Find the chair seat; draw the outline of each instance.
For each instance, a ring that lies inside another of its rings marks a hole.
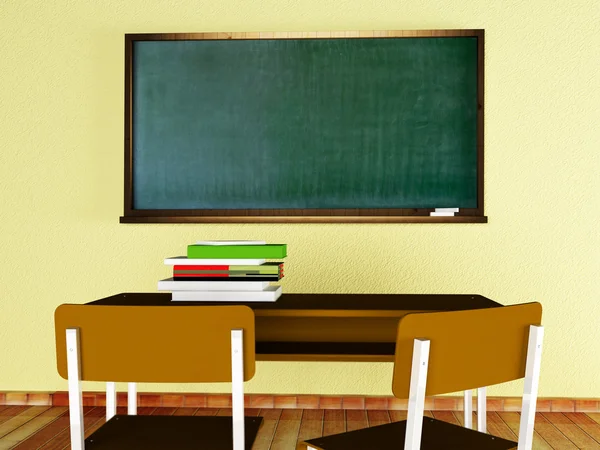
[[[233,446],[232,435],[232,416],[138,416],[118,415],[113,417],[85,440],[85,450],[133,450],[137,449],[152,450],[197,450],[201,449],[212,450],[232,450]],[[250,450],[254,442],[262,421],[262,417],[245,417],[245,449]]]
[[[459,449],[464,450],[508,450],[517,448],[518,443],[431,418],[425,416],[423,423],[421,445],[421,450]],[[401,421],[325,437],[308,440],[303,442],[319,450],[397,450],[403,448],[406,429],[406,421]]]

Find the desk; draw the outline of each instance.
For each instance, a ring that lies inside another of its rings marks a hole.
[[[399,318],[409,313],[418,312],[450,311],[499,307],[504,306],[480,295],[379,294],[297,294],[285,293],[275,302],[227,303],[247,305],[254,310],[256,331],[256,359],[262,361],[355,361],[392,362],[394,357],[396,335]],[[224,305],[216,302],[172,302],[170,293],[123,293],[87,303],[89,305],[161,306]]]

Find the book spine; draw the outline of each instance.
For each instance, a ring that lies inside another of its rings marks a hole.
[[[276,275],[282,272],[279,270],[267,270],[263,271],[243,270],[186,270],[173,270],[174,275],[185,274],[203,274],[201,275],[210,274],[216,274],[239,275],[260,275],[258,274],[267,275]]]
[[[198,245],[221,245],[219,246],[226,245],[265,245],[267,241],[253,240],[241,240],[233,241],[215,240],[210,241],[199,241],[195,243]]]
[[[228,278],[231,276],[227,273],[206,273],[204,274],[195,272],[193,273],[174,273],[173,276],[175,278],[188,278],[193,277],[202,278],[219,277],[224,278]]]
[[[173,277],[175,281],[183,280],[186,281],[230,281],[234,282],[241,281],[241,282],[248,281],[263,281],[274,282],[278,281],[284,277],[282,276],[273,275],[269,276],[258,275],[250,276],[215,276],[214,274],[209,276],[189,276],[185,275],[178,275]]]
[[[261,265],[265,263],[265,259],[247,258],[238,259],[240,258],[210,258],[190,259],[186,257],[172,257],[164,260],[165,265],[236,265]]]
[[[219,270],[226,271],[235,266],[225,265],[175,265],[173,269],[174,270]]]
[[[271,287],[264,291],[239,291],[235,292],[221,291],[206,292],[200,291],[176,291],[172,292],[172,300],[187,301],[235,301],[239,302],[252,301],[275,301],[281,294],[281,287]]]
[[[266,263],[268,264],[256,265],[175,265],[173,270],[197,270],[204,271],[208,270],[225,271],[247,271],[270,272],[274,273],[283,268],[283,263]]]
[[[230,282],[224,281],[220,282],[202,281],[196,281],[178,280],[176,281],[172,279],[160,280],[158,283],[158,290],[161,291],[242,291],[262,291],[266,289],[270,286],[269,282],[259,281],[242,281]]]
[[[187,257],[191,259],[212,258],[231,258],[242,259],[246,258],[269,259],[282,258],[286,256],[286,244],[272,244],[270,245],[231,246],[213,246],[189,245],[187,251]]]

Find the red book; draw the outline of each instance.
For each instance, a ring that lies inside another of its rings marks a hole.
[[[228,265],[174,265],[174,269],[172,269],[176,271],[179,270],[229,270],[230,266]]]
[[[184,274],[174,274],[173,277],[176,278],[180,278],[199,277],[230,277],[230,275],[228,274],[212,273],[207,274],[205,273],[188,273]]]

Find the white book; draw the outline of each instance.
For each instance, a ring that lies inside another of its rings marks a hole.
[[[264,290],[270,286],[270,282],[254,281],[201,281],[179,280],[174,280],[174,278],[170,278],[158,281],[158,290],[161,291],[255,291],[259,292]]]
[[[164,259],[164,265],[260,265],[265,263],[266,259],[190,259],[185,256],[178,256]]]
[[[263,291],[180,291],[176,291],[172,292],[172,301],[204,301],[227,302],[274,302],[280,297],[282,290],[282,286],[270,286]]]
[[[266,245],[266,241],[254,240],[215,240],[213,241],[200,241],[196,242],[196,245],[226,246],[239,245]]]

